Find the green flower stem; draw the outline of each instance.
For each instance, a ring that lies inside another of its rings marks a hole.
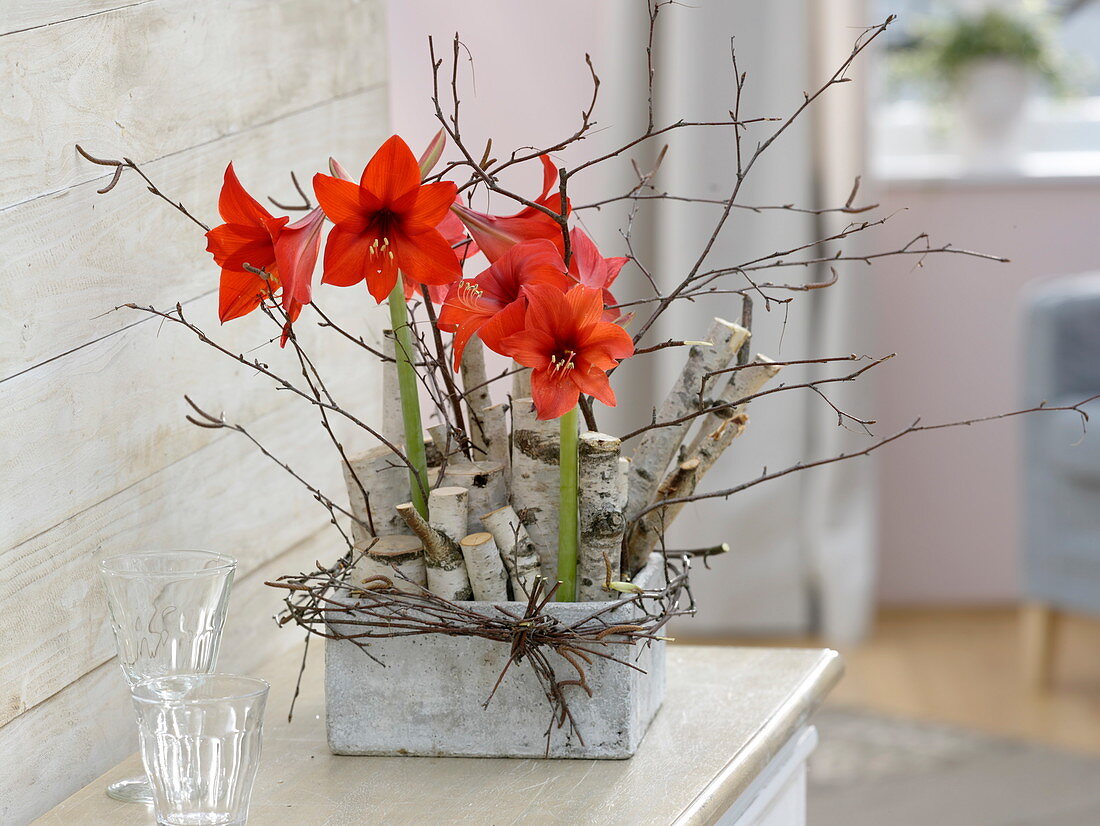
[[[413,363],[414,348],[403,285],[403,276],[399,276],[395,285],[388,298],[390,317],[396,345],[396,364],[405,436],[405,453],[410,465],[409,476],[411,501],[419,514],[427,520],[428,514],[425,492],[428,488],[427,466],[416,374]]]
[[[561,583],[556,596],[558,602],[575,602],[578,552],[578,409],[574,408],[560,417],[559,472],[560,476],[559,503],[558,579]]]

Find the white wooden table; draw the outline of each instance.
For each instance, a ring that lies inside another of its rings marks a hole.
[[[669,687],[667,699],[634,759],[623,761],[530,760],[521,759],[339,757],[328,753],[325,741],[320,656],[311,657],[293,722],[287,723],[286,712],[300,660],[298,651],[281,657],[260,672],[273,686],[267,712],[263,758],[253,795],[249,823],[255,826],[342,826],[346,824],[631,824],[716,824],[744,826],[800,826],[805,823],[805,762],[817,739],[808,719],[843,671],[834,651],[782,649],[671,646],[669,650]],[[36,821],[44,826],[123,826],[153,824],[151,808],[112,801],[103,791],[107,782],[140,771],[136,754]]]

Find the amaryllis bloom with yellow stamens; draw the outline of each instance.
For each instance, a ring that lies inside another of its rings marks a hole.
[[[454,212],[447,210],[436,228],[453,250],[460,264],[478,252],[478,247],[469,236],[464,225]],[[445,145],[446,130],[440,129],[418,159],[418,167],[422,179],[430,173],[440,158]],[[354,180],[349,172],[334,158],[329,157],[329,168],[332,176],[348,181]],[[437,304],[441,304],[445,299],[448,292],[449,284],[429,285],[430,299]],[[405,283],[406,299],[410,299],[416,293],[415,284]],[[461,205],[461,196],[456,195],[455,203]]]
[[[496,216],[475,211],[457,202],[451,208],[466,226],[475,242],[490,262],[498,260],[515,244],[536,239],[546,239],[555,244],[561,255],[565,249],[561,227],[552,217],[533,207],[528,206],[512,216]],[[561,195],[555,190],[558,184],[558,170],[546,155],[541,155],[540,159],[544,169],[543,192],[534,202],[557,213],[561,211]]]
[[[351,286],[365,280],[369,292],[381,304],[396,285],[399,269],[410,281],[430,285],[450,284],[461,277],[461,269],[453,250],[437,229],[456,197],[457,189],[451,182],[422,184],[417,160],[403,140],[395,135],[386,141],[367,165],[358,183],[318,173],[312,182],[323,211],[334,224],[325,246],[323,282],[341,286]]]
[[[565,265],[555,246],[549,240],[536,240],[515,245],[475,278],[462,280],[452,285],[440,311],[437,324],[441,330],[454,333],[454,367],[458,369],[467,343],[472,336],[484,327],[487,322],[513,304],[524,302],[524,290],[534,284],[548,285],[563,293],[572,283],[565,273]],[[485,344],[495,350],[499,345],[491,334],[488,339],[482,337]]]
[[[495,327],[501,332],[515,331],[500,340],[500,351],[522,365],[532,368],[532,396],[539,420],[558,418],[576,406],[582,393],[592,396],[610,407],[617,403],[606,373],[623,359],[633,356],[634,346],[631,337],[620,325],[601,320],[604,310],[601,290],[576,285],[566,293],[548,285],[533,285],[526,288],[527,305],[520,319],[519,305],[513,305],[487,325]]]
[[[225,222],[207,232],[208,250],[222,269],[219,296],[219,318],[223,322],[245,315],[256,309],[264,298],[272,296],[281,288],[281,301],[290,321],[296,319],[303,305],[311,301],[311,282],[319,252],[321,227],[325,216],[319,208],[292,224],[287,217],[275,217],[245,191],[230,163],[226,170],[219,201],[219,213]],[[251,271],[245,266],[264,271],[264,276]]]

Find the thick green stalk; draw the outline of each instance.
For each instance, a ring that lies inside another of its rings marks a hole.
[[[557,601],[568,602],[575,601],[578,552],[578,428],[577,407],[560,417],[559,472],[560,476],[559,503],[558,579],[561,583],[556,596]]]
[[[409,471],[410,499],[419,514],[427,520],[428,514],[425,492],[428,487],[427,467],[416,375],[413,362],[415,352],[403,287],[403,276],[399,277],[388,298],[391,325],[395,336],[396,364],[405,436],[405,454],[411,466]]]

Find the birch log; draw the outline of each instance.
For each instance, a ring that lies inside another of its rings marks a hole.
[[[448,425],[441,423],[432,425],[427,428],[430,438],[430,442],[434,449],[435,454],[441,457],[447,457],[460,453],[454,440],[450,438],[450,431]],[[429,465],[433,464],[429,460]]]
[[[535,580],[540,574],[540,561],[535,547],[525,527],[514,509],[509,504],[481,516],[481,520],[493,538],[507,570],[513,599],[525,602],[535,584]]]
[[[559,524],[559,424],[557,420],[537,421],[534,405],[530,398],[513,399],[512,492],[512,504],[524,525],[539,555],[542,573],[551,583],[557,579],[557,548]]]
[[[350,575],[350,582],[354,585],[362,584],[368,578],[378,575],[389,577],[397,590],[407,593],[418,593],[427,583],[425,563],[422,543],[417,537],[405,535],[381,536],[370,541],[365,552],[360,555]],[[356,551],[362,551],[361,547],[356,547]]]
[[[701,476],[712,467],[722,453],[743,430],[747,423],[746,404],[738,404],[707,415],[698,433],[685,454],[685,458],[700,458],[699,476]],[[731,404],[758,393],[768,381],[778,374],[782,368],[767,357],[757,353],[749,365],[732,373],[730,379],[722,389],[716,401],[723,404]]]
[[[441,486],[430,491],[428,499],[429,516],[428,525],[449,539],[456,545],[467,534],[469,507],[469,492],[467,488],[456,486]]]
[[[620,562],[625,521],[622,510],[625,479],[620,470],[621,441],[615,437],[592,431],[580,435],[578,469],[580,543],[578,565],[578,601],[594,601],[608,599],[610,595],[603,588],[609,572],[612,580],[617,581],[620,577]]]
[[[471,600],[473,596],[463,556],[456,540],[423,519],[410,502],[399,504],[396,509],[408,526],[420,539],[424,548],[427,583],[428,590],[449,600]],[[442,489],[448,492],[442,499],[437,496],[434,502],[429,496],[429,512],[433,514],[433,522],[446,525],[454,531],[466,518],[465,512],[458,514],[466,505],[466,496],[451,493],[452,489]],[[438,517],[434,515],[436,510],[441,511]],[[431,493],[436,494],[438,488]]]
[[[479,515],[503,506],[508,503],[508,493],[503,465],[498,462],[471,462],[463,460],[452,460],[444,467],[440,485],[466,488],[469,493],[469,529],[458,536],[459,540],[469,532],[480,532],[486,530]]]
[[[482,601],[500,602],[508,599],[508,581],[500,553],[491,533],[485,532],[478,532],[466,536],[458,543],[465,561],[474,599]]]
[[[645,565],[650,555],[683,505],[672,505],[648,512],[629,525],[623,556],[623,569],[633,575]],[[692,458],[681,463],[664,479],[655,496],[655,500],[668,499],[689,496],[693,493],[701,474],[699,458]]]
[[[512,384],[511,397],[514,403],[517,399],[531,398],[531,369],[523,366],[513,361],[510,368],[515,371],[512,376]]]
[[[485,365],[484,346],[478,337],[474,336],[468,342],[464,350],[460,368],[465,399],[469,413],[471,442],[482,455],[487,455],[487,445],[484,437],[485,431],[482,419],[484,409],[492,405]]]
[[[692,346],[681,374],[657,411],[657,421],[672,421],[702,409],[705,404],[703,381],[707,374],[727,367],[749,335],[749,331],[739,325],[715,317],[706,335],[707,344]],[[654,428],[644,434],[633,455],[631,464],[627,513],[629,523],[652,501],[656,490],[692,422],[688,421],[681,424]]]
[[[382,435],[388,441],[395,444],[404,441],[405,437],[396,362],[396,345],[392,330],[383,330],[382,350],[386,360],[382,362],[383,384],[382,408],[383,412]]]
[[[510,449],[507,416],[508,404],[501,403],[483,408],[480,414],[480,429],[486,461],[499,462],[503,467],[503,473],[507,488],[510,477]]]
[[[348,461],[343,468],[349,495],[350,509],[356,518],[351,524],[353,541],[364,548],[372,536],[368,526],[373,523],[375,535],[389,535],[405,533],[405,524],[395,511],[396,505],[409,499],[409,480],[407,466],[387,447],[381,446],[348,457]],[[369,515],[365,494],[369,497]],[[402,443],[398,441],[396,445],[400,448]]]
[[[690,496],[699,480],[714,464],[725,450],[743,431],[747,423],[746,404],[734,404],[739,400],[755,394],[782,369],[765,356],[757,354],[748,366],[733,372],[712,403],[733,405],[706,416],[698,433],[684,453],[685,461],[665,480],[653,501]],[[672,523],[684,507],[682,502],[651,512],[629,527],[625,553],[627,569],[633,571],[644,565],[666,527]]]

